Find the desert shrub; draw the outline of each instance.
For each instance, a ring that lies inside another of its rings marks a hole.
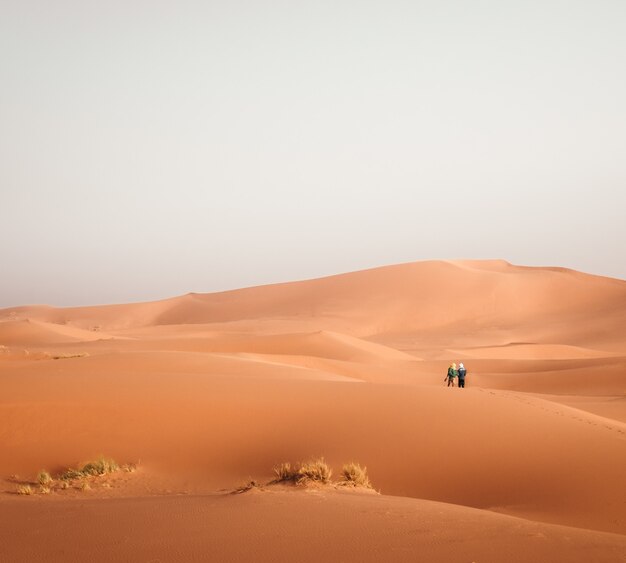
[[[112,459],[101,456],[95,461],[89,462],[82,467],[81,472],[83,475],[96,476],[108,474],[119,470],[119,465]]]
[[[70,480],[77,479],[81,478],[85,476],[80,469],[68,468],[67,470],[60,475],[60,479],[65,481]]]
[[[99,476],[115,472],[121,469],[119,466],[113,459],[102,456],[97,459],[97,460],[89,462],[83,465],[81,469],[69,468],[59,476],[61,480],[68,480],[81,479],[88,476]]]
[[[288,462],[281,463],[273,468],[276,477],[274,483],[291,481],[297,484],[304,484],[307,482],[329,483],[332,473],[331,469],[323,458],[312,460],[293,466]]]
[[[296,483],[305,483],[310,481],[322,483],[329,483],[332,474],[332,470],[325,461],[323,457],[310,461],[301,464],[297,471]]]
[[[40,485],[40,487],[39,492],[42,494],[49,494],[51,491],[50,487],[46,485]]]
[[[292,468],[291,464],[289,462],[285,462],[278,465],[273,468],[276,479],[275,481],[279,482],[286,481],[296,481],[298,474],[296,468]]]
[[[53,481],[52,477],[51,477],[50,473],[45,470],[42,470],[38,473],[37,478],[37,482],[42,486],[49,486]]]
[[[371,488],[371,484],[367,475],[366,468],[362,468],[358,463],[351,462],[344,465],[342,469],[342,484],[356,486]]]
[[[32,495],[33,491],[30,485],[26,484],[22,484],[24,485],[19,485],[16,490],[17,494],[24,495]]]

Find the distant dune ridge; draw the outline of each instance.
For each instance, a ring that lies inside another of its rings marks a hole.
[[[502,329],[524,327],[539,329],[547,321],[572,324],[576,320],[592,323],[598,319],[604,323],[603,333],[625,320],[624,306],[626,282],[557,268],[533,268],[514,266],[502,261],[424,262],[385,267],[313,280],[265,286],[211,294],[190,294],[157,302],[122,305],[72,308],[56,308],[36,306],[5,309],[0,318],[12,317],[74,326],[83,329],[115,330],[167,325],[246,323],[252,321],[277,321],[316,326],[319,330],[331,330],[335,326],[355,335],[371,337],[375,335],[418,330],[449,329],[458,324],[470,324],[472,329]],[[593,327],[577,328],[587,335]]]
[[[397,265],[317,279],[208,294],[191,294],[155,302],[89,307],[24,306],[0,310],[0,472],[4,493],[0,495],[0,541],[13,561],[78,561],[92,546],[96,562],[160,557],[164,561],[191,561],[213,545],[218,560],[241,560],[253,553],[260,562],[296,556],[310,562],[335,555],[343,560],[516,561],[626,561],[626,282],[558,268],[529,268],[498,261],[435,261]],[[342,463],[353,460],[367,467],[372,485],[383,494],[323,489],[258,488],[234,497],[226,493],[247,479],[268,482],[277,463],[322,455],[338,474]],[[140,462],[140,471],[106,487],[64,496],[59,492],[22,498],[12,494],[16,482],[29,482],[42,467],[54,472],[103,454],[124,462]],[[101,505],[108,517],[81,524],[79,541],[68,543],[65,523],[78,505],[94,515]],[[446,388],[443,377],[452,361],[468,366],[467,389]],[[140,520],[134,541],[118,543],[126,517]],[[264,540],[287,521],[291,542]],[[47,547],[36,542],[37,529],[45,530]],[[176,512],[177,524],[153,513]],[[306,515],[320,519],[312,530],[306,526]],[[312,548],[303,555],[298,547],[303,541]],[[204,532],[200,518],[212,523]],[[244,522],[251,534],[240,536]]]

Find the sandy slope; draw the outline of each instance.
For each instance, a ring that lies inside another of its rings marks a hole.
[[[75,327],[40,321],[25,319],[17,321],[6,320],[0,323],[0,341],[3,345],[20,346],[28,346],[32,345],[39,346],[43,344],[56,344],[66,342],[87,342],[101,339],[107,336],[96,332],[92,332]]]
[[[12,401],[0,410],[0,439],[4,445],[3,468],[5,474],[28,474],[28,469],[43,467],[55,468],[105,452],[121,460],[140,460],[173,477],[179,474],[202,490],[230,486],[247,476],[269,478],[273,464],[286,460],[301,460],[313,455],[324,455],[338,470],[340,463],[355,459],[368,466],[375,484],[385,493],[432,499],[532,516],[542,520],[611,531],[625,531],[624,488],[620,483],[626,460],[626,426],[619,422],[524,395],[479,389],[451,390],[442,387],[359,384],[317,380],[275,379],[231,374],[208,376],[201,369],[194,373],[176,373],[174,386],[169,366],[157,372],[158,357],[150,370],[142,373],[129,368],[116,374],[115,364],[105,364],[104,369],[44,376],[23,368],[5,379],[5,389],[10,389]],[[93,357],[65,362],[94,363]],[[277,367],[263,364],[269,374]]]
[[[83,554],[124,535],[126,520],[150,521],[101,560],[159,557],[164,561],[200,560],[200,552],[212,545],[224,561],[255,552],[259,561],[289,559],[306,543],[312,560],[333,553],[346,560],[374,560],[383,548],[397,560],[414,560],[419,553],[434,561],[516,561],[520,554],[546,561],[619,561],[626,529],[626,378],[626,282],[559,269],[526,268],[498,262],[431,262],[402,265],[308,281],[212,294],[193,294],[153,303],[61,309],[33,306],[0,310],[0,479],[0,529],[21,541],[6,540],[14,560],[78,560]],[[337,472],[343,462],[355,459],[368,467],[373,484],[387,496],[272,491],[233,497],[214,496],[251,476],[266,482],[275,463],[300,460],[323,454]],[[142,471],[113,499],[103,489],[84,496],[55,493],[49,497],[19,498],[11,494],[17,481],[31,480],[41,467],[56,471],[102,453],[127,461],[141,461]],[[33,527],[23,528],[24,521],[36,522],[46,536],[63,538],[63,522],[78,510],[106,515],[107,526],[82,522],[75,547],[51,540],[49,552],[28,548]],[[469,369],[467,390],[448,389],[442,379],[451,360],[464,360]],[[291,543],[268,541],[288,521]],[[171,526],[169,539],[156,540],[151,530]],[[183,499],[168,496],[174,492],[197,495]],[[206,521],[214,535],[201,532]],[[318,522],[311,532],[304,524]]]
[[[267,490],[240,495],[176,496],[128,499],[48,502],[20,501],[9,503],[13,518],[5,520],[0,528],[0,540],[7,558],[14,563],[60,562],[86,560],[98,562],[155,561],[268,561],[316,561],[375,562],[381,561],[478,562],[487,563],[541,561],[614,563],[626,560],[626,540],[623,536],[536,523],[468,508],[406,498],[380,496],[355,492]],[[18,523],[26,521],[30,524],[24,530]]]

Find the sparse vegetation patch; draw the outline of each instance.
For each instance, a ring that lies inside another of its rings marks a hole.
[[[304,485],[310,483],[325,484],[323,485],[333,484],[331,480],[332,470],[322,457],[293,466],[288,461],[277,465],[273,469],[276,478],[269,484],[284,483],[291,482],[298,485]],[[335,485],[369,488],[372,488],[365,467],[361,467],[358,463],[351,462],[343,465],[341,474],[341,478]]]
[[[104,479],[100,481],[101,477],[120,471],[131,473],[137,471],[137,464],[133,463],[121,465],[111,458],[100,456],[97,460],[88,462],[77,468],[69,468],[54,478],[47,470],[43,469],[38,473],[35,480],[28,482],[20,481],[17,475],[11,476],[11,480],[17,482],[16,494],[24,495],[43,494],[49,494],[54,491],[64,491],[72,487],[82,491],[91,489],[91,484],[97,481],[105,488],[111,488],[111,484]],[[256,482],[250,482],[257,486]]]
[[[60,475],[60,479],[66,481],[75,479],[79,479],[85,476],[80,469],[68,468],[67,470]]]
[[[362,467],[357,463],[351,462],[344,465],[342,469],[342,481],[339,483],[343,485],[366,487],[367,488],[371,488],[371,484],[367,475],[366,468]]]
[[[75,353],[55,354],[50,356],[54,360],[66,359],[77,358],[86,357],[90,355],[86,352],[81,352],[83,353]]]
[[[45,470],[42,470],[38,473],[37,478],[37,482],[42,486],[49,486],[53,481],[53,479],[49,472]]]
[[[101,456],[96,461],[90,462],[84,465],[81,471],[84,475],[99,476],[115,472],[120,469],[118,464],[112,459]]]
[[[304,463],[298,468],[298,476],[296,480],[298,484],[310,481],[322,483],[324,484],[329,483],[332,474],[332,470],[322,457],[321,458]]]
[[[297,484],[304,484],[308,482],[316,482],[324,484],[329,483],[332,473],[330,466],[326,463],[323,457],[317,459],[308,461],[295,466],[293,466],[288,462],[282,463],[274,467],[274,474],[277,476],[273,483],[286,482],[293,482]]]
[[[274,473],[276,476],[275,482],[296,481],[298,474],[297,470],[294,466],[293,469],[289,462],[284,462],[274,467]]]
[[[30,485],[26,484],[22,484],[24,485],[19,485],[16,490],[17,494],[24,495],[32,495],[33,491]]]
[[[101,456],[97,460],[86,463],[79,469],[73,468],[69,468],[59,477],[63,480],[67,480],[80,479],[89,476],[100,476],[116,472],[120,470],[120,467],[115,460]],[[137,468],[133,464],[131,465],[123,466],[124,470],[129,470],[130,466]]]

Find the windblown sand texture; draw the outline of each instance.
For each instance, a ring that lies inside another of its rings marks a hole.
[[[428,561],[433,562],[626,561],[626,282],[555,268],[522,268],[501,261],[478,262],[420,262],[317,279],[213,294],[192,294],[153,303],[73,308],[21,307],[0,310],[0,562],[147,561]],[[277,463],[324,456],[338,476],[342,463],[354,460],[365,466],[376,490],[268,485],[238,495],[230,492],[251,478],[267,484]],[[54,473],[103,453],[122,462],[139,462],[138,472],[95,481],[90,490],[16,496],[17,483],[32,482],[42,467]],[[444,376],[450,362],[463,361],[468,368],[467,389],[445,387]]]

